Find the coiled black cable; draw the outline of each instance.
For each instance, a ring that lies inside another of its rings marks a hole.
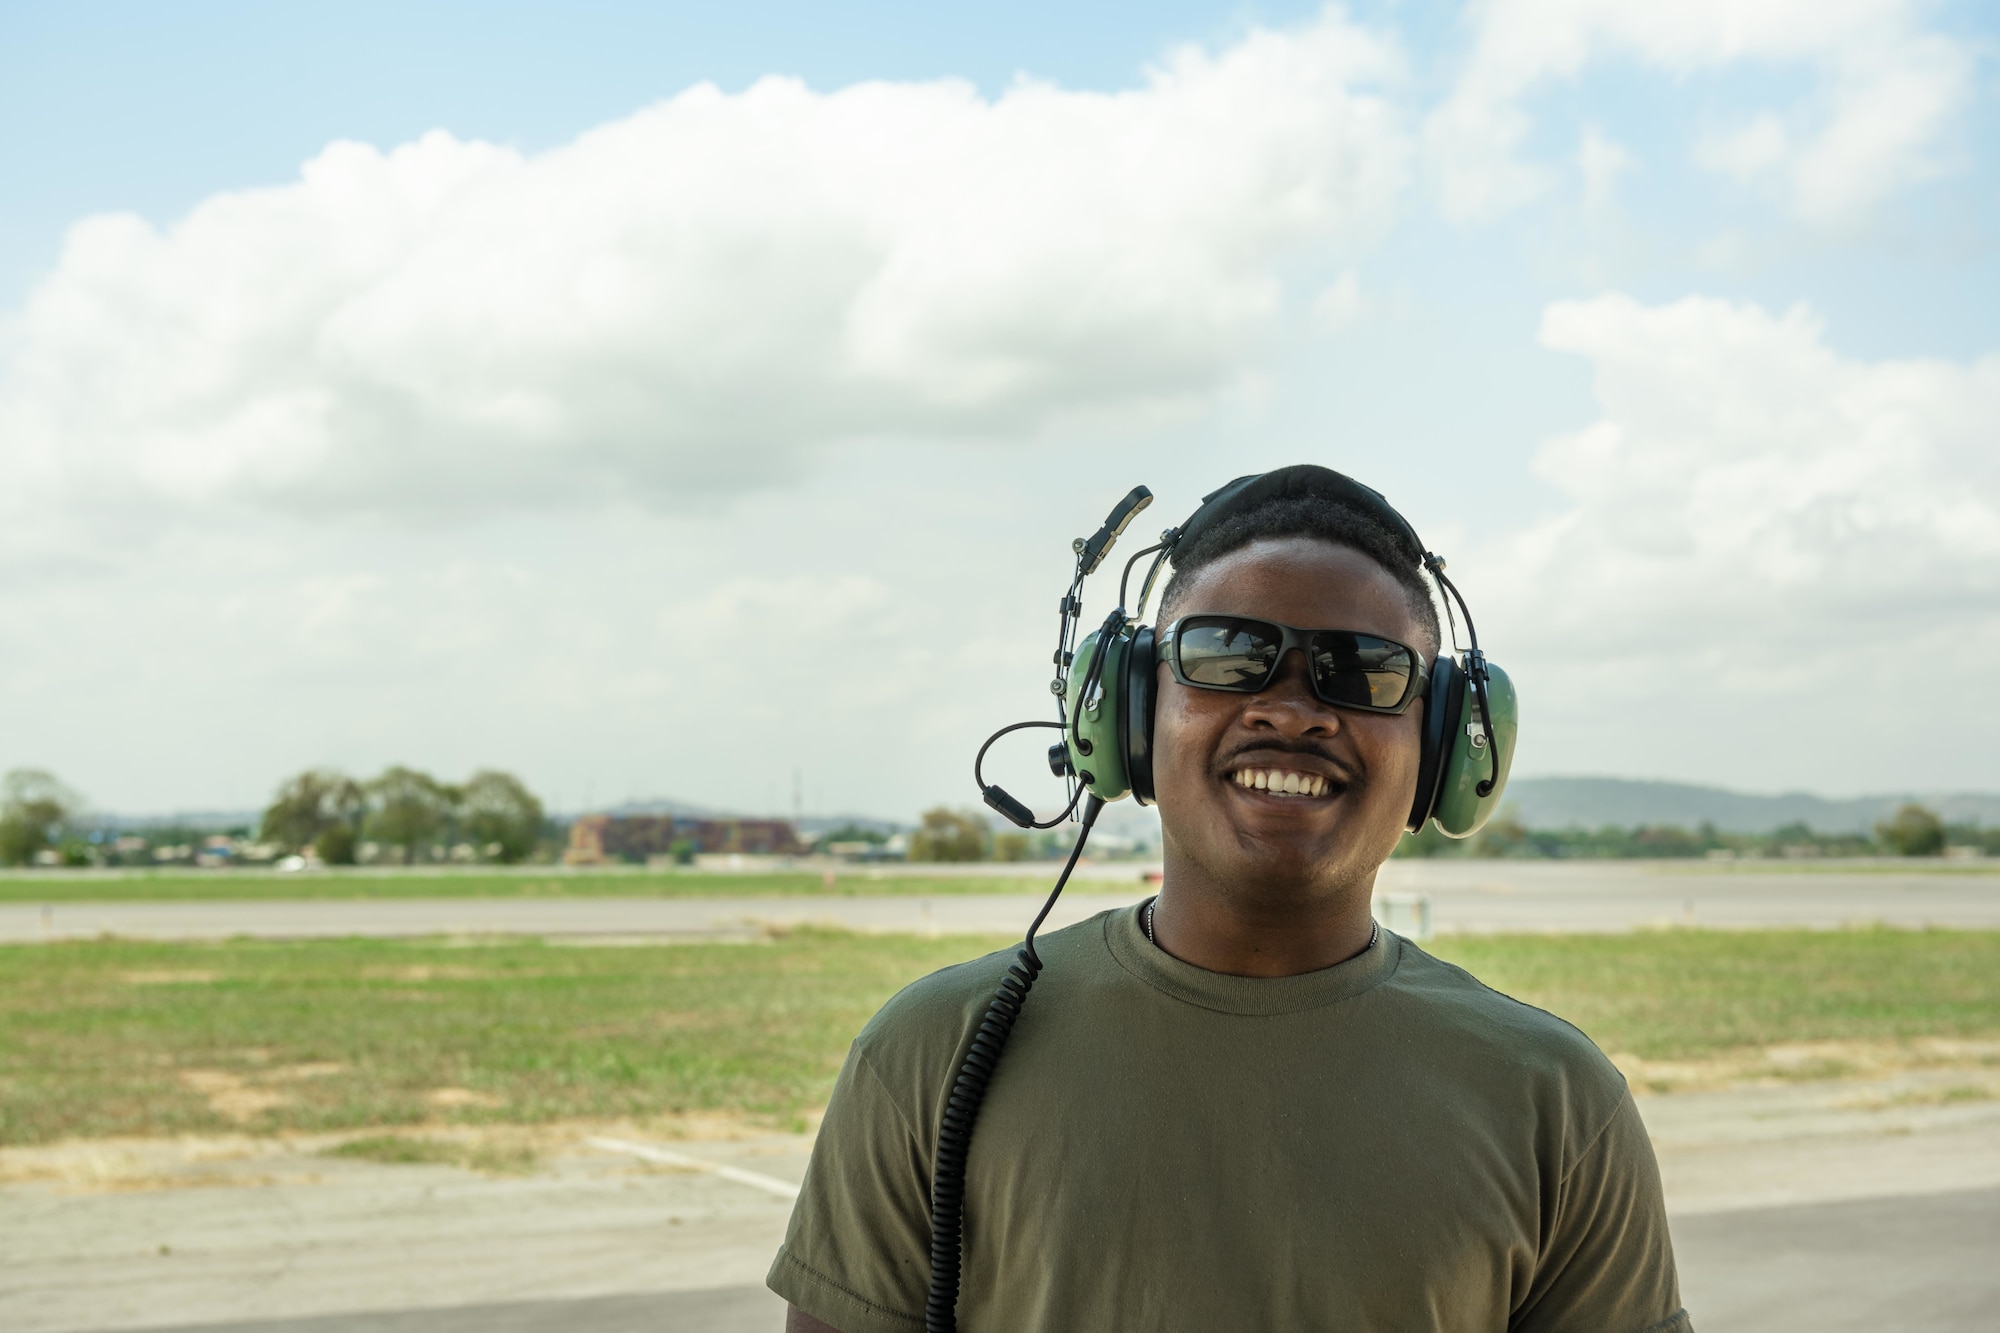
[[[1033,940],[1069,880],[1104,802],[1093,793],[1085,802],[1077,839],[1054,888],[1030,926],[1014,964],[1010,965],[987,1009],[960,1066],[940,1122],[932,1185],[931,1279],[925,1314],[926,1333],[956,1333],[955,1309],[961,1278],[965,1169],[974,1127],[990,1079],[1042,965]]]

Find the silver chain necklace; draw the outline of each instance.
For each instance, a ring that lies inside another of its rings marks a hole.
[[[1147,902],[1142,919],[1143,930],[1148,941],[1153,947],[1158,948],[1154,927],[1154,914],[1158,899],[1157,895]],[[1363,953],[1375,947],[1379,940],[1380,930],[1379,922],[1371,922],[1371,935]]]

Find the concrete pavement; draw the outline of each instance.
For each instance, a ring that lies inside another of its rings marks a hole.
[[[1976,1333],[2000,1323],[2000,1190],[1966,1190],[1686,1217],[1675,1225],[1675,1243],[1683,1277],[1683,1297],[1702,1333]]]
[[[117,936],[157,939],[252,937],[285,938],[509,934],[579,937],[725,938],[753,933],[762,924],[826,923],[864,931],[1013,934],[1023,929],[1041,902],[1037,895],[968,893],[914,895],[711,898],[551,898],[66,902],[0,904],[0,943]],[[1382,871],[1377,894],[1428,896],[1433,928],[1440,932],[1619,931],[1658,925],[1835,927],[1862,922],[2000,929],[2000,874],[1940,869],[1921,872],[1716,869],[1705,863],[1391,862]],[[1067,891],[1050,919],[1054,928],[1139,899],[1152,891],[1133,868],[1121,882],[1099,874]],[[1396,929],[1407,926],[1385,907],[1377,911]]]
[[[1967,1333],[1990,1328],[2000,1296],[2000,1191],[1961,1192],[1683,1217],[1675,1227],[1684,1298],[1703,1333],[1875,1333],[1891,1327],[1902,1333]],[[775,1333],[782,1328],[783,1303],[761,1286],[704,1291],[660,1293],[271,1321],[183,1326],[178,1333],[682,1333]]]
[[[494,1179],[443,1166],[388,1166],[317,1156],[317,1140],[97,1144],[98,1158],[78,1163],[78,1149],[0,1149],[0,1327],[23,1333],[118,1333],[166,1328],[238,1333],[404,1333],[490,1329],[524,1333],[626,1333],[626,1329],[777,1330],[780,1312],[760,1283],[789,1211],[786,1201],[713,1175],[662,1169],[589,1146],[581,1129],[555,1144],[534,1176]],[[1821,1083],[1782,1083],[1640,1099],[1662,1163],[1688,1304],[1704,1333],[1902,1329],[1963,1333],[1990,1328],[2000,1278],[2000,1067],[1975,1064]],[[672,1149],[787,1180],[803,1175],[808,1135],[672,1141]],[[604,1132],[639,1139],[659,1129],[628,1125]]]
[[[1378,894],[1419,894],[1431,897],[1435,928],[1448,932],[1541,931],[1603,931],[1665,925],[1828,928],[1870,922],[1909,927],[2000,928],[2000,870],[1960,869],[1939,865],[1922,870],[1786,868],[1783,863],[1451,861],[1391,860],[1378,876]]]
[[[759,1285],[699,1291],[625,1294],[585,1298],[474,1305],[438,1310],[407,1310],[212,1324],[171,1326],[174,1333],[780,1333],[785,1319],[785,1303]]]

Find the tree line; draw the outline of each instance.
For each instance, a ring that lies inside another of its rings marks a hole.
[[[1010,862],[1057,857],[1068,852],[1075,831],[1045,831],[1035,835],[1011,830],[995,832],[986,817],[978,811],[940,806],[923,812],[918,828],[909,835],[908,860],[937,863],[995,861]]]
[[[331,769],[310,769],[284,782],[262,817],[259,837],[293,852],[311,851],[326,864],[354,864],[364,843],[391,850],[402,863],[446,859],[456,847],[469,847],[478,860],[515,863],[531,855],[543,834],[544,806],[516,776],[497,770],[480,770],[462,784],[449,784],[414,768],[396,765],[363,782]]]
[[[1709,857],[1937,857],[1959,846],[1987,856],[2000,855],[2000,829],[1968,824],[1948,824],[1926,807],[1911,802],[1874,827],[1873,835],[1863,833],[1822,833],[1798,822],[1761,834],[1722,832],[1707,822],[1693,829],[1672,825],[1551,830],[1530,828],[1505,811],[1470,840],[1451,840],[1430,827],[1402,841],[1395,855],[1413,857],[1465,857],[1495,859],[1664,859]]]
[[[364,781],[325,767],[308,770],[282,782],[261,816],[256,835],[264,858],[305,852],[328,864],[354,864],[367,844],[374,844],[378,858],[405,863],[466,858],[505,864],[531,856],[547,834],[544,807],[516,776],[496,769],[481,770],[459,785],[445,782],[419,770],[397,764]],[[0,777],[0,866],[43,864],[79,866],[127,863],[127,843],[143,858],[158,843],[201,837],[201,831],[179,828],[151,830],[151,838],[125,833],[87,815],[84,798],[45,770],[19,768]]]
[[[325,767],[306,770],[279,785],[256,830],[265,854],[306,853],[330,865],[354,864],[371,843],[375,859],[409,864],[458,858],[511,864],[525,859],[554,835],[539,799],[514,775],[488,768],[455,785],[400,764],[364,781]],[[1711,826],[1533,830],[1506,811],[1470,840],[1450,841],[1431,828],[1401,841],[1397,856],[1602,859],[1703,857],[1939,856],[1956,847],[2000,857],[2000,828],[1947,823],[1922,805],[1908,804],[1868,833],[1821,833],[1796,823],[1765,834],[1724,833]],[[22,768],[0,777],[0,866],[130,864],[117,849],[138,842],[142,860],[153,842],[198,839],[200,830],[155,828],[151,838],[117,837],[107,824],[86,820],[83,798],[47,771]],[[927,862],[1019,861],[1062,856],[1074,834],[1066,827],[1034,834],[994,830],[981,811],[938,807],[925,811],[908,840],[908,859]],[[881,841],[881,833],[857,827],[827,833],[819,842]]]

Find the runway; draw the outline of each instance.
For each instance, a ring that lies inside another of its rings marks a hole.
[[[49,902],[0,904],[0,944],[114,936],[151,939],[390,937],[512,934],[557,937],[739,937],[764,925],[828,924],[863,931],[1012,934],[1022,929],[1041,902],[1036,895],[965,892],[922,897],[909,895],[724,898],[493,898],[62,902],[53,886]],[[1378,879],[1378,913],[1393,929],[1411,931],[1401,899],[1428,898],[1431,928],[1440,933],[1519,931],[1620,931],[1664,925],[1831,928],[1871,921],[1905,927],[2000,928],[2000,870],[1865,871],[1713,868],[1708,863],[1391,861]],[[1057,927],[1139,899],[1154,891],[1135,868],[1121,884],[1099,867],[1059,903],[1050,921]]]

